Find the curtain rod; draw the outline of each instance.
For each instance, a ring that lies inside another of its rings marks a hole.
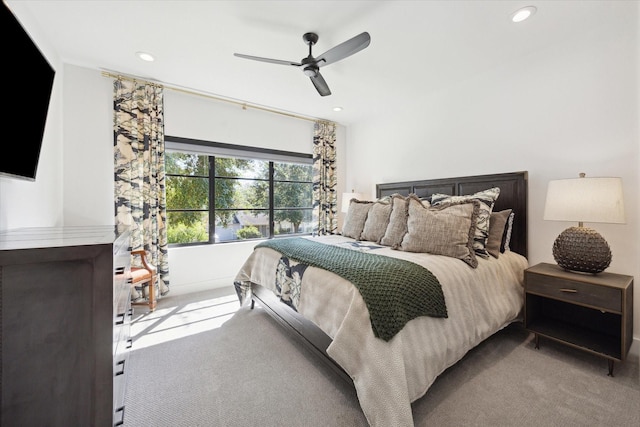
[[[243,110],[250,108],[303,120],[315,122],[334,123],[330,121],[321,119],[302,116],[273,109],[243,102],[194,91],[150,81],[144,79],[127,76],[120,74],[114,74],[106,71],[102,71],[102,76],[130,81],[138,81],[186,94],[199,96],[218,101],[225,102],[241,106]]]

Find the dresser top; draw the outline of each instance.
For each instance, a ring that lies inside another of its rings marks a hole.
[[[108,244],[113,243],[116,238],[116,230],[114,225],[100,225],[98,226],[76,226],[54,227],[36,227],[22,228],[0,231],[0,250],[31,249],[37,248],[52,247],[81,246],[85,245]]]

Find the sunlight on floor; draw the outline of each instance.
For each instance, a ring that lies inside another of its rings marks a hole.
[[[134,316],[131,326],[131,335],[133,342],[132,351],[218,328],[234,315],[239,307],[238,300],[235,295],[228,295],[222,297],[204,300],[180,306],[166,307],[159,307],[152,313],[146,313]]]

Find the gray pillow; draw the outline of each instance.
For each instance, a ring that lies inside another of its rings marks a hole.
[[[492,257],[498,258],[501,251],[501,248],[507,225],[508,219],[512,211],[510,208],[499,212],[492,212],[490,217],[489,230],[489,234],[486,246],[487,251]]]
[[[387,197],[373,203],[368,213],[360,239],[363,240],[379,243],[384,236],[389,222],[392,209],[391,199]]]
[[[489,231],[490,216],[495,202],[499,195],[500,191],[498,186],[469,195],[453,196],[442,194],[432,194],[431,199],[432,205],[437,205],[443,203],[468,201],[471,200],[477,200],[481,203],[474,238],[474,249],[476,254],[484,258],[488,258],[489,254],[486,249],[486,244]]]
[[[460,259],[475,269],[478,263],[473,246],[476,224],[480,207],[480,202],[473,200],[444,203],[428,208],[415,196],[409,196],[407,206],[408,217],[407,222],[407,232],[402,241],[401,250],[411,252],[423,252],[451,257]]]
[[[369,210],[374,202],[368,201],[360,201],[356,199],[351,199],[346,217],[343,226],[342,235],[348,237],[359,240],[365,224]]]
[[[394,194],[391,199],[392,209],[389,220],[389,223],[381,240],[380,239],[380,244],[394,248],[398,248],[406,231],[407,212],[406,199],[405,197],[398,194]]]

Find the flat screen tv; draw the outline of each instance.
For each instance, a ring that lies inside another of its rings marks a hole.
[[[3,131],[12,137],[3,137],[3,144],[5,148],[0,156],[0,177],[5,176],[35,181],[51,94],[55,74],[54,70],[12,12],[4,2],[0,2],[0,28],[2,28],[2,53],[4,60],[1,69],[2,80],[6,86],[14,89],[5,92],[4,107],[0,117]],[[5,149],[12,146],[11,150]]]

